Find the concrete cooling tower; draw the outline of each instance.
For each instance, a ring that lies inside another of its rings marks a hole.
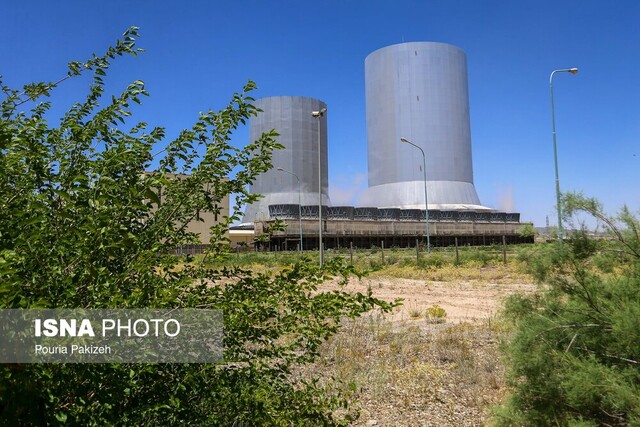
[[[371,53],[365,60],[366,107],[369,187],[360,201],[360,205],[387,208],[424,208],[425,202],[422,153],[415,147],[400,141],[405,138],[423,149],[426,156],[426,167],[429,209],[456,210],[484,210],[489,208],[481,206],[473,182],[466,56],[461,49],[448,44],[428,42],[414,42],[389,46]]]
[[[274,168],[259,176],[250,188],[251,193],[264,195],[260,200],[246,208],[243,223],[269,219],[269,205],[284,204],[298,204],[300,193],[301,205],[318,205],[318,125],[320,129],[320,146],[322,189],[322,205],[330,205],[328,189],[327,118],[325,114],[318,118],[311,114],[326,108],[326,103],[313,98],[294,96],[278,96],[259,99],[254,102],[255,106],[262,110],[256,117],[251,118],[249,128],[251,142],[257,140],[262,133],[275,129],[280,135],[276,140],[286,148],[274,151],[272,162]],[[286,170],[280,172],[279,168]]]

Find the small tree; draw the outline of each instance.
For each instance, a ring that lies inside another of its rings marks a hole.
[[[299,379],[292,374],[296,366],[315,360],[320,344],[336,331],[342,316],[355,316],[376,306],[386,310],[391,306],[368,295],[318,292],[318,286],[325,278],[325,273],[304,265],[295,265],[272,277],[236,269],[216,271],[207,267],[206,258],[224,256],[227,245],[224,235],[235,214],[212,227],[211,247],[201,260],[170,255],[175,246],[194,243],[196,237],[185,229],[199,211],[217,212],[219,201],[230,194],[236,194],[236,213],[242,204],[257,200],[246,189],[258,174],[269,170],[272,150],[279,148],[272,130],[240,150],[230,144],[231,133],[257,112],[249,94],[256,86],[250,81],[222,111],[201,113],[195,124],[167,144],[164,129],[140,123],[126,128],[132,107],[148,95],[142,82],[137,80],[103,106],[104,78],[111,63],[118,55],[136,55],[137,28],[131,28],[103,56],[95,56],[85,63],[71,62],[68,75],[58,82],[26,85],[22,91],[1,85],[5,95],[0,106],[0,308],[167,308],[206,307],[224,310],[225,363],[216,365],[116,364],[86,365],[24,365],[0,367],[0,425],[15,425],[259,425],[340,424],[349,421],[349,411],[338,418],[333,411],[346,403],[343,393],[315,378]],[[66,79],[92,72],[93,80],[87,98],[71,107],[54,128],[45,119],[51,103],[39,101]],[[330,271],[346,275],[349,270],[334,263]],[[145,173],[153,160],[160,164],[155,172]],[[184,180],[171,178],[186,173]],[[29,112],[20,109],[33,104]]]
[[[640,425],[640,223],[625,207],[617,217],[607,217],[598,201],[568,192],[562,199],[566,220],[578,212],[590,213],[608,228],[610,239],[593,240],[584,229],[572,234],[567,244],[555,247],[553,251],[541,254],[531,261],[531,271],[548,286],[533,296],[511,297],[506,306],[506,315],[515,322],[515,333],[505,347],[505,352],[512,394],[497,412],[496,424],[502,426],[613,426]]]
[[[522,225],[518,231],[518,233],[521,237],[533,240],[537,234],[537,232],[533,224],[531,223],[526,223]]]

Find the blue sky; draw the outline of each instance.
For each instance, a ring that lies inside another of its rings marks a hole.
[[[247,1],[59,1],[4,1],[0,13],[4,37],[0,50],[0,72],[6,85],[17,86],[34,81],[52,81],[64,75],[68,61],[87,59],[92,52],[102,53],[129,25],[141,27],[140,46],[147,51],[139,57],[120,60],[109,73],[109,85],[115,92],[136,79],[144,80],[151,95],[134,114],[134,119],[165,126],[169,137],[190,126],[200,111],[221,108],[250,78],[259,84],[254,97],[288,95],[316,97],[328,103],[330,192],[334,204],[356,204],[367,180],[364,74],[364,58],[378,48],[405,41],[437,41],[457,45],[467,52],[475,187],[484,206],[522,213],[522,218],[543,227],[546,218],[555,223],[555,198],[548,74],[554,69],[576,67],[581,71],[575,76],[565,73],[554,76],[560,181],[562,190],[575,190],[600,199],[610,213],[626,204],[634,210],[640,209],[640,24],[640,2],[635,0],[495,1],[470,0],[410,1],[405,0]],[[61,111],[84,95],[86,81],[65,82],[63,92],[55,100]],[[248,128],[237,131],[233,142],[239,146],[248,143]]]

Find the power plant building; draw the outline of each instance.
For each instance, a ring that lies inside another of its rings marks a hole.
[[[448,44],[431,42],[411,42],[384,47],[370,54],[365,61],[366,118],[368,149],[368,167],[369,187],[361,201],[362,205],[386,208],[425,208],[423,156],[416,148],[400,141],[403,137],[420,147],[425,152],[429,209],[456,210],[488,210],[480,202],[473,183],[473,176],[466,54],[459,48]]]
[[[273,168],[259,176],[250,188],[251,193],[264,195],[261,199],[246,208],[243,221],[245,223],[269,219],[269,205],[287,204],[318,205],[318,149],[320,149],[320,155],[322,186],[322,206],[330,205],[328,189],[327,116],[314,117],[311,113],[326,109],[326,104],[318,99],[298,96],[276,96],[256,100],[253,104],[261,110],[256,117],[252,117],[249,124],[250,141],[255,141],[265,132],[275,129],[280,135],[276,140],[285,148],[273,151]]]
[[[293,249],[315,249],[319,248],[320,226],[325,247],[416,246],[426,238],[425,221],[428,217],[430,245],[443,246],[458,244],[480,245],[503,242],[512,243],[532,241],[518,233],[522,226],[519,213],[498,212],[481,204],[474,186],[473,175],[466,54],[459,47],[443,43],[413,42],[384,47],[368,55],[365,61],[366,122],[369,187],[361,197],[358,206],[331,206],[328,191],[327,117],[313,117],[312,112],[327,108],[321,100],[302,97],[273,97],[256,100],[255,105],[263,111],[250,121],[250,139],[255,140],[264,132],[274,129],[280,134],[278,140],[285,148],[274,153],[272,169],[258,177],[250,191],[265,196],[245,210],[244,223],[253,223],[256,235],[268,234],[268,248]],[[320,150],[322,185],[322,207],[319,211],[318,188],[318,146]],[[269,230],[274,219],[284,220],[286,229],[271,234]],[[427,194],[428,208],[424,209]]]

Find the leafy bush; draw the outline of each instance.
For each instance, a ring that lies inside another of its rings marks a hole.
[[[609,228],[612,239],[605,241],[591,239],[585,229],[572,235],[569,241],[539,255],[532,263],[533,270],[548,286],[537,295],[511,297],[506,306],[506,315],[515,322],[515,333],[505,348],[510,384],[514,392],[497,412],[496,424],[502,426],[600,426],[640,425],[640,251],[639,221],[625,209],[617,219],[603,215],[601,206],[595,201],[576,194],[566,194],[563,200],[566,214],[570,215],[579,210],[591,213]],[[613,250],[616,257],[607,256]]]
[[[201,113],[195,124],[167,144],[163,127],[149,130],[144,122],[126,129],[126,120],[147,93],[141,80],[129,85],[122,94],[104,99],[104,78],[113,58],[136,53],[137,28],[131,28],[105,55],[69,64],[69,75],[57,83],[27,85],[20,91],[1,85],[6,97],[0,104],[0,308],[215,308],[224,310],[224,362],[216,365],[164,364],[44,364],[0,366],[0,425],[234,425],[238,426],[339,425],[349,422],[353,414],[345,410],[340,417],[334,412],[346,404],[345,395],[330,382],[294,376],[295,368],[316,359],[319,345],[337,331],[340,320],[377,307],[388,311],[391,306],[368,295],[318,292],[317,286],[331,273],[345,275],[351,271],[334,261],[323,272],[308,264],[296,264],[273,276],[232,268],[213,269],[207,264],[226,250],[225,232],[235,215],[212,227],[211,248],[201,259],[169,255],[175,247],[195,242],[196,237],[185,229],[200,211],[219,212],[218,202],[230,194],[236,194],[236,213],[242,204],[256,200],[246,189],[257,175],[269,169],[272,150],[279,148],[272,131],[241,149],[229,145],[231,132],[257,112],[248,93],[256,87],[251,81],[222,111]],[[55,128],[46,121],[51,103],[39,102],[64,80],[90,71],[94,80],[84,101],[74,104]],[[159,163],[157,171],[146,173],[152,161]],[[30,111],[21,111],[22,105],[33,105]]]
[[[527,237],[533,239],[537,234],[537,233],[533,224],[531,223],[524,223],[526,224],[522,224],[522,225],[518,231],[518,234],[522,237]]]

